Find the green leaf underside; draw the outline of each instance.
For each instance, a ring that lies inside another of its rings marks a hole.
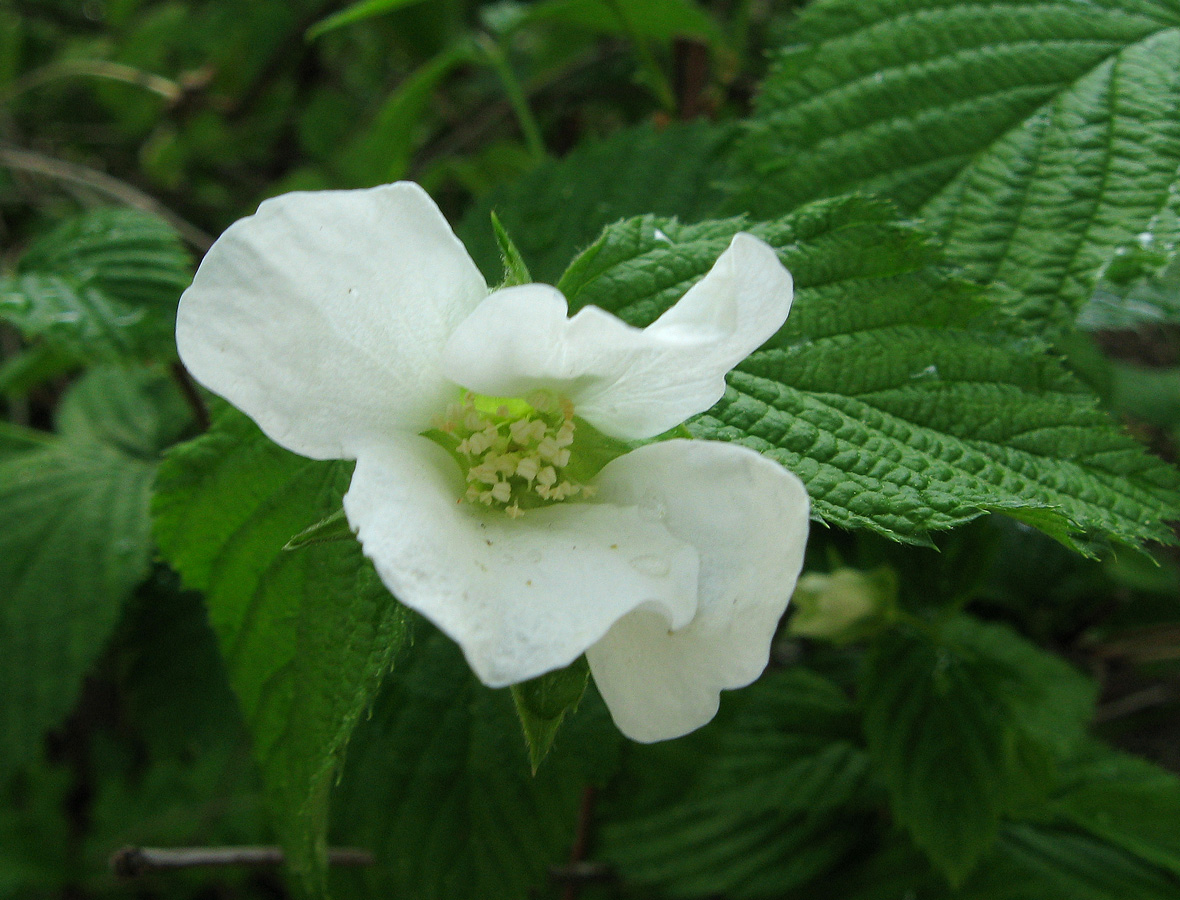
[[[44,731],[58,724],[73,706],[81,681],[105,645],[126,596],[147,574],[150,552],[148,507],[154,467],[103,446],[67,447],[57,444],[0,462],[0,656],[0,755],[5,769],[34,757]]]
[[[130,209],[99,209],[71,219],[32,244],[21,259],[16,275],[0,279],[0,320],[7,321],[29,338],[40,338],[53,347],[84,361],[106,361],[128,357],[168,357],[174,354],[172,334],[176,302],[191,279],[190,258],[173,230],[161,221]]]
[[[1059,821],[1085,830],[1180,877],[1180,800],[1180,778],[1141,759],[1107,750],[1097,749],[1093,756],[1077,765],[1068,774],[1065,785],[1052,800],[1051,808]]]
[[[190,586],[205,592],[210,619],[251,734],[279,831],[293,869],[313,892],[322,886],[326,866],[325,839],[330,791],[350,735],[394,659],[404,637],[404,612],[386,591],[354,541],[318,544],[287,552],[281,549],[292,536],[338,509],[351,474],[351,463],[309,461],[277,447],[236,411],[223,409],[209,434],[173,450],[161,467],[153,509],[156,538],[164,555]]]
[[[59,410],[59,437],[43,436],[0,460],[0,745],[3,767],[15,766],[34,758],[45,730],[57,726],[74,705],[82,680],[105,646],[128,595],[147,576],[151,555],[149,500],[157,453],[168,430],[155,427],[165,420],[180,428],[185,422],[166,383],[153,376],[99,368],[78,382],[65,396]]]
[[[736,715],[723,726],[688,739],[688,744],[704,744],[695,782],[674,802],[631,801],[625,790],[602,832],[603,855],[622,870],[629,883],[658,886],[661,896],[680,897],[725,896],[740,899],[776,896],[799,886],[838,863],[864,837],[865,825],[855,814],[876,800],[869,779],[868,757],[860,741],[856,709],[839,688],[817,675],[801,668],[771,674],[725,702],[736,706]],[[663,756],[676,748],[635,748],[632,777],[645,783],[662,777]]]
[[[1079,745],[1094,702],[1094,686],[1057,658],[1034,647],[1004,627],[984,624],[964,616],[952,621],[937,637],[899,632],[889,635],[876,649],[862,680],[864,728],[875,764],[888,788],[893,814],[932,861],[953,883],[960,884],[992,848],[1005,816],[1042,804],[1055,756]]]
[[[365,889],[349,892],[351,896],[408,897],[424,900],[476,897],[486,900],[524,900],[545,883],[548,867],[567,860],[586,779],[602,776],[618,750],[619,738],[598,698],[588,697],[567,721],[552,753],[535,776],[530,775],[510,692],[485,688],[473,677],[456,645],[422,622],[374,706],[372,714],[358,729],[334,805],[339,812],[333,840],[371,848],[378,862],[370,871],[337,872],[342,883],[362,883]]]
[[[565,716],[577,708],[586,690],[590,672],[584,657],[581,657],[568,667],[544,674],[510,688],[527,746],[531,768],[534,774],[551,748]]]
[[[885,639],[864,680],[865,730],[876,762],[889,789],[893,814],[937,867],[946,872],[953,883],[960,883],[996,839],[1000,818],[1009,801],[1014,736],[997,701],[996,677],[987,667],[918,638],[898,635]]]
[[[961,892],[955,894],[956,900],[1041,900],[1060,897],[1072,900],[1171,900],[1180,893],[1180,881],[1110,844],[1073,830],[1028,823],[1005,825],[995,851]]]
[[[1071,829],[1047,824],[1027,822],[1002,826],[994,848],[960,889],[949,890],[944,879],[928,869],[917,852],[894,837],[880,853],[864,856],[824,882],[824,889],[846,900],[987,900],[1167,900],[1177,895],[1177,883],[1169,875],[1117,847]]]
[[[931,530],[950,528],[988,511],[1004,511],[1067,542],[1097,536],[1133,543],[1172,539],[1165,522],[1180,515],[1180,476],[1119,431],[1079,383],[1036,343],[1008,336],[967,286],[941,274],[919,232],[894,220],[886,204],[856,198],[838,198],[813,204],[775,222],[755,224],[739,219],[688,225],[648,215],[609,226],[601,239],[572,263],[559,284],[574,310],[593,303],[640,327],[651,322],[706,273],[737,230],[746,230],[773,245],[796,280],[796,301],[785,327],[730,374],[728,392],[714,408],[688,424],[697,437],[737,441],[769,455],[800,476],[808,487],[816,519],[845,527],[866,527],[902,541],[923,542]]]
[[[1001,285],[1013,307],[1026,316],[1063,321],[1088,298],[1098,273],[1117,248],[1146,232],[1168,245],[1179,237],[1177,181],[1180,149],[1180,6],[1165,0],[1096,0],[1084,3],[1043,0],[968,4],[955,0],[831,0],[810,5],[792,30],[790,45],[769,76],[742,149],[751,202],[762,215],[773,215],[817,197],[859,190],[882,193],[921,215],[946,242],[949,258],[974,278]]]

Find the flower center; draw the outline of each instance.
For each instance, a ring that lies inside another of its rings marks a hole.
[[[564,470],[569,465],[575,429],[572,404],[547,392],[537,392],[524,399],[491,398],[467,392],[459,403],[451,403],[428,435],[448,449],[466,470],[467,490],[459,500],[503,510],[511,517],[518,517],[526,510],[580,496],[586,498],[592,495],[593,488],[571,479]]]

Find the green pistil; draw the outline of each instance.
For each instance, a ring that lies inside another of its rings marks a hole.
[[[460,403],[451,403],[436,424],[437,432],[429,434],[449,449],[466,471],[467,489],[461,500],[502,510],[512,517],[518,517],[526,510],[580,496],[589,497],[594,489],[570,479],[564,471],[569,464],[575,429],[572,404],[545,392],[538,392],[524,399],[482,397],[467,392]]]

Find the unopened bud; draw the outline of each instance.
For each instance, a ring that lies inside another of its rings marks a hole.
[[[867,572],[845,568],[829,573],[809,573],[800,578],[791,601],[794,611],[788,623],[788,631],[792,636],[822,639],[844,644],[862,637],[895,606],[897,595],[896,575],[888,568]]]

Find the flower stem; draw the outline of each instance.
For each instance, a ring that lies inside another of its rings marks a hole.
[[[648,85],[654,93],[658,102],[670,114],[674,114],[677,106],[676,98],[668,79],[656,60],[647,41],[638,31],[633,24],[625,9],[625,4],[615,0],[608,0],[608,4],[619,20],[634,46]]]
[[[175,361],[170,368],[171,373],[184,399],[192,411],[196,422],[201,432],[207,431],[211,423],[209,412],[196,384],[187,370],[180,361]]]

